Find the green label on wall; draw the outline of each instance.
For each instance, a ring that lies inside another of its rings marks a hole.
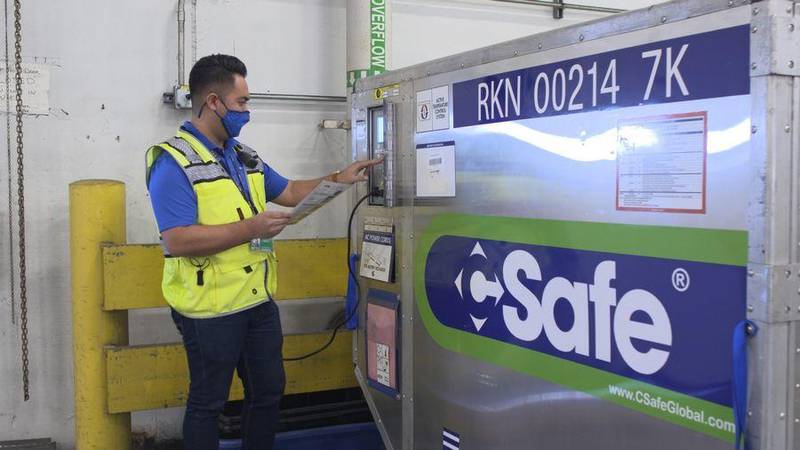
[[[370,5],[370,70],[376,73],[380,73],[386,70],[386,0],[371,0]]]
[[[352,87],[358,79],[369,77],[368,76],[376,75],[383,72],[383,70],[353,70],[347,72],[347,86]]]
[[[369,68],[352,70],[347,72],[347,87],[353,87],[356,81],[362,78],[379,74],[387,71],[386,54],[386,37],[387,33],[386,12],[386,4],[387,0],[370,0],[370,55]]]

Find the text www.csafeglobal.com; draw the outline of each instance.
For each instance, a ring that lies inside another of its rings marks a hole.
[[[661,411],[721,430],[732,433],[735,433],[735,423],[726,420],[717,418],[712,416],[706,417],[704,411],[695,410],[676,401],[672,400],[665,400],[649,393],[638,390],[631,390],[615,385],[609,385],[608,388],[611,395],[646,406],[655,410]]]

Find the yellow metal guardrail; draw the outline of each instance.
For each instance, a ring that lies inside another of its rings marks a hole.
[[[78,449],[129,449],[131,444],[130,411],[178,406],[185,403],[188,390],[188,370],[182,344],[128,346],[127,310],[166,306],[160,287],[163,260],[159,245],[125,245],[125,188],[123,183],[109,180],[86,180],[70,184],[70,235],[72,270],[73,346],[76,423],[76,445]],[[279,260],[277,301],[306,298],[343,296],[346,289],[346,243],[344,239],[276,240],[275,250]],[[356,386],[351,359],[351,333],[340,333],[328,350],[305,360],[285,363],[288,394],[336,389]],[[301,355],[319,347],[329,338],[329,333],[284,336],[284,355]],[[230,399],[241,399],[244,394],[238,377],[234,377]]]

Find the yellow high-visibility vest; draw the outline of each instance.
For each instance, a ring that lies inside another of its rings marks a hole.
[[[272,297],[277,290],[277,260],[273,252],[250,251],[249,242],[206,257],[172,257],[161,242],[165,257],[162,285],[163,294],[170,306],[183,315],[194,318],[205,318],[229,314],[252,306]],[[251,196],[252,206],[246,199],[230,176],[206,147],[190,133],[180,129],[175,137],[148,149],[146,156],[147,178],[148,184],[151,169],[157,158],[164,153],[170,155],[184,171],[196,194],[198,211],[197,225],[221,225],[247,219],[266,209],[266,198],[263,163],[254,150],[242,145],[237,150],[247,153],[258,164],[253,168],[247,168],[247,181]]]

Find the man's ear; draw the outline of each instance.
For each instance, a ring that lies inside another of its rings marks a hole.
[[[215,111],[217,110],[217,106],[216,104],[219,99],[219,98],[218,94],[212,92],[208,94],[207,94],[205,98],[205,103],[211,110]]]

